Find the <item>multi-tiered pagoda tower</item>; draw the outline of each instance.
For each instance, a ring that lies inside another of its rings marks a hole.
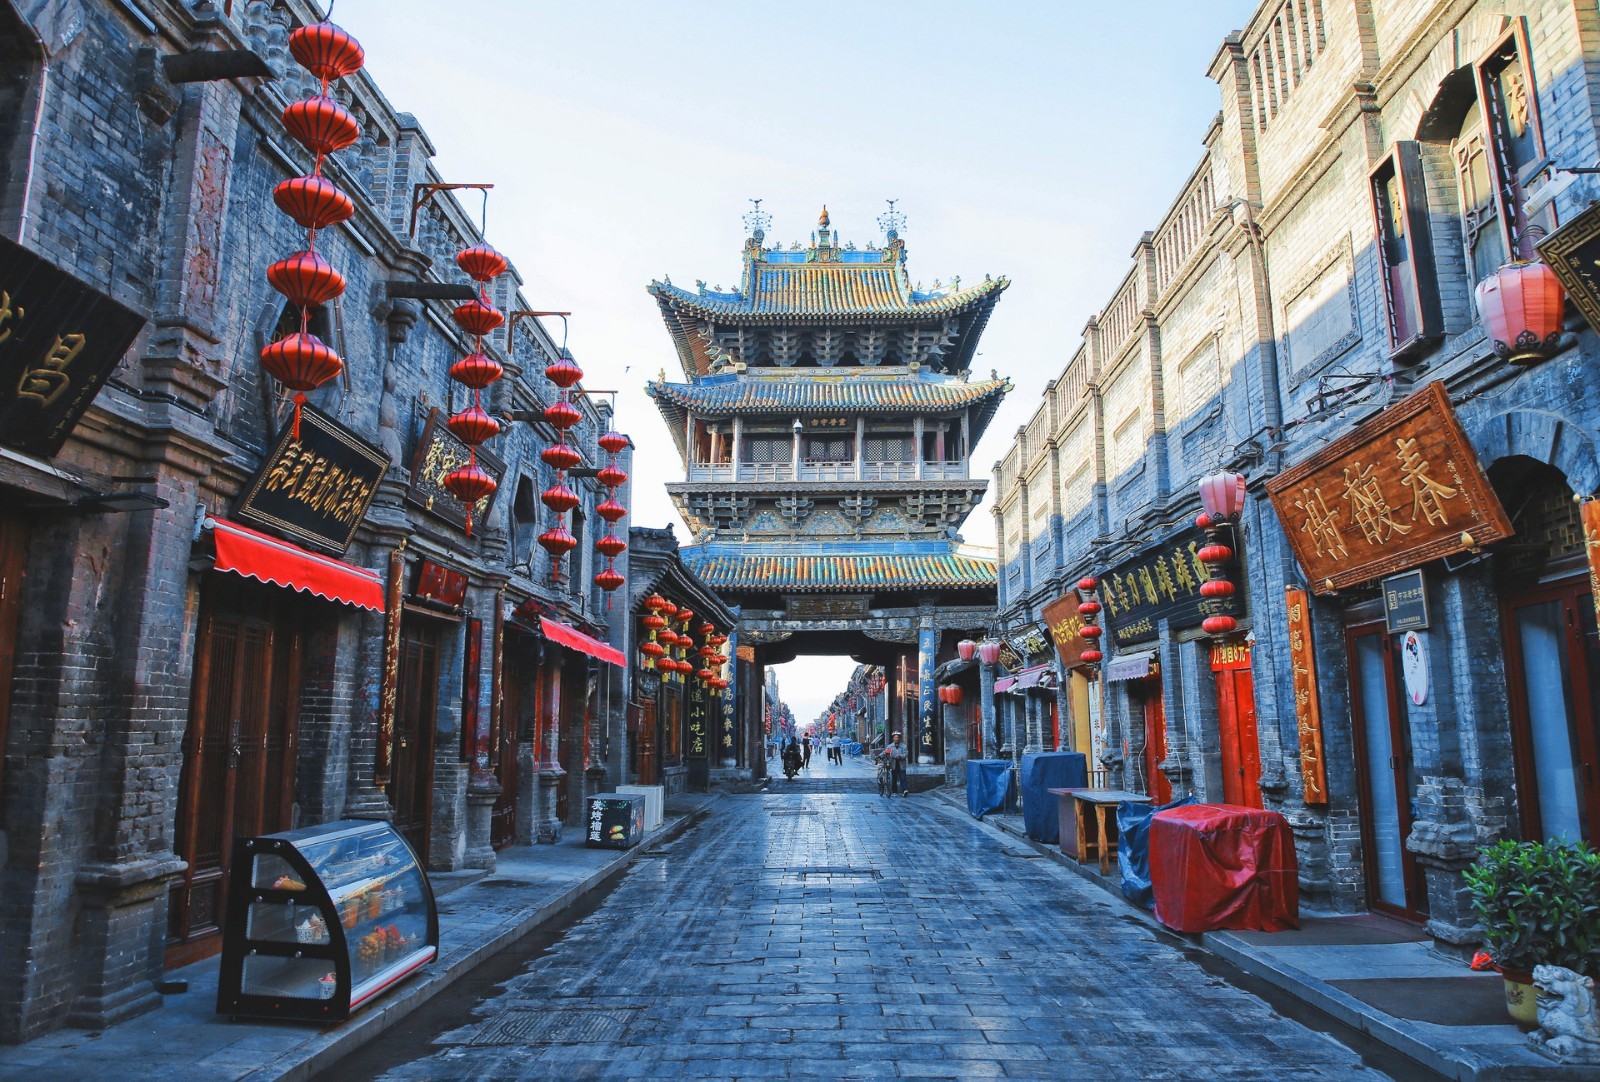
[[[960,526],[982,497],[987,482],[971,476],[970,454],[1011,384],[1000,377],[968,378],[977,343],[1007,280],[913,288],[894,210],[880,219],[888,238],[881,248],[839,243],[825,207],[808,246],[766,247],[764,214],[749,216],[740,285],[733,291],[650,283],[681,360],[684,382],[656,381],[649,385],[687,467],[685,480],[667,487],[694,538],[682,557],[731,605],[740,606],[739,644],[754,647],[758,667],[804,654],[841,654],[888,669],[891,725],[903,729],[924,763],[944,761],[947,739],[937,722],[933,670],[958,638],[983,629],[995,603],[995,563],[958,551]]]

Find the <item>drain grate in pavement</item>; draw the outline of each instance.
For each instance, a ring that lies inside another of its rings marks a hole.
[[[774,816],[812,816],[820,814],[816,810],[810,809],[801,809],[797,810],[774,810],[768,813]]]
[[[815,866],[801,869],[794,869],[804,878],[833,878],[880,879],[882,874],[874,869],[864,869],[835,866]]]
[[[569,1010],[551,1011],[546,1009],[510,1008],[494,1016],[475,1034],[470,1043],[474,1046],[548,1044],[617,1043],[638,1012],[637,1008]]]

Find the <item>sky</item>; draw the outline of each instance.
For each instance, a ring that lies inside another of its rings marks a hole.
[[[618,423],[636,442],[633,524],[684,529],[661,485],[682,477],[682,463],[642,384],[662,371],[682,379],[676,355],[646,286],[653,278],[736,286],[748,199],[759,198],[773,217],[768,243],[807,239],[825,203],[841,242],[881,243],[876,220],[891,197],[900,203],[912,282],[1005,275],[1012,280],[985,333],[973,371],[998,370],[1016,385],[974,454],[974,472],[986,476],[1075,349],[1086,319],[1110,299],[1142,231],[1153,229],[1198,161],[1220,95],[1204,71],[1227,33],[1244,25],[1257,4],[1243,0],[1015,0],[1003,3],[885,0],[782,3],[429,0],[338,0],[333,16],[365,46],[369,70],[396,110],[414,113],[437,149],[436,165],[446,182],[492,183],[486,237],[515,263],[533,308],[572,311],[569,344],[592,389],[620,389]],[[849,678],[849,658],[801,659],[778,668],[782,691],[802,723],[814,718]],[[963,528],[970,544],[993,547],[994,527],[987,501]]]

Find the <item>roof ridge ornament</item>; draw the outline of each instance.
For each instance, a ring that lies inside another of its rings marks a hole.
[[[747,238],[758,246],[764,241],[766,229],[770,226],[772,219],[771,215],[761,209],[762,198],[750,198],[751,209],[744,214],[742,219],[747,231]]]
[[[895,207],[899,199],[888,199],[886,212],[877,218],[878,225],[884,230],[887,240],[891,242],[899,239],[900,231],[906,226],[906,216]]]

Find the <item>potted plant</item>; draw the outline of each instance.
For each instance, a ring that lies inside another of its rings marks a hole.
[[[1539,964],[1559,965],[1590,977],[1600,976],[1600,855],[1582,843],[1503,841],[1480,849],[1478,860],[1464,873],[1488,951],[1505,979],[1508,1010],[1517,1025],[1532,1029],[1537,1025],[1537,1004],[1532,984],[1532,970]]]

